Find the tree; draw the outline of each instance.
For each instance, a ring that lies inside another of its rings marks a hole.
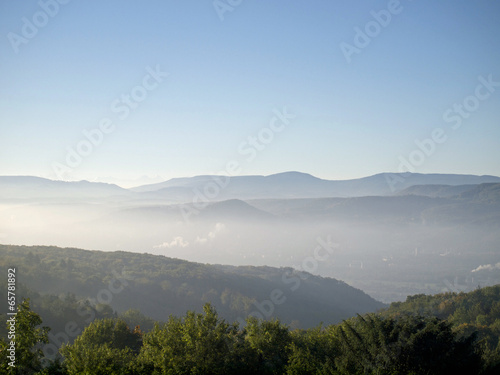
[[[145,334],[140,360],[144,365],[152,367],[160,373],[185,374],[227,374],[232,373],[234,364],[231,358],[237,337],[237,326],[229,324],[219,318],[216,311],[210,304],[206,304],[203,309],[205,314],[197,314],[191,311],[187,313],[184,320],[171,316],[166,324],[162,326],[157,324],[150,333]]]
[[[464,337],[460,337],[452,331],[450,324],[437,318],[406,315],[397,319],[391,318],[384,319],[371,314],[364,317],[360,316],[344,322],[338,328],[342,351],[341,356],[336,359],[336,366],[343,373],[361,374],[368,373],[426,374],[461,373],[476,374],[480,372],[481,366],[481,357],[475,344],[475,335]]]
[[[50,329],[47,327],[38,327],[42,324],[42,320],[39,315],[31,310],[29,299],[25,299],[18,306],[18,311],[15,317],[15,336],[6,343],[3,339],[0,343],[0,351],[1,355],[0,362],[0,368],[4,373],[11,374],[20,374],[27,375],[34,374],[42,368],[41,363],[41,359],[44,355],[39,344],[48,343],[48,333]],[[15,342],[15,367],[9,366],[10,359],[8,359],[6,353],[10,347],[10,341]],[[8,321],[8,330],[11,327]],[[15,316],[7,316],[10,319]]]
[[[92,322],[74,342],[72,345],[64,345],[60,350],[64,358],[64,365],[70,375],[76,374],[111,375],[129,374],[131,375],[135,373],[134,362],[142,344],[142,334],[138,331],[131,331],[123,320],[117,319],[103,319]]]
[[[286,367],[286,375],[292,375],[323,374],[335,374],[334,358],[339,354],[338,342],[330,337],[329,331],[331,331],[332,327],[325,329],[321,326],[304,331],[297,330],[292,332],[292,343],[290,346],[290,354],[288,358],[288,363]]]
[[[250,348],[257,353],[257,362],[260,374],[281,374],[285,371],[285,367],[288,361],[288,357],[290,353],[291,336],[288,327],[280,323],[280,320],[266,321],[262,321],[252,317],[247,320],[247,325],[245,328],[245,341],[249,344]]]
[[[154,327],[155,321],[152,319],[144,315],[140,310],[134,309],[130,309],[119,315],[119,317],[125,321],[129,327],[141,326],[140,327],[142,331],[150,331]]]

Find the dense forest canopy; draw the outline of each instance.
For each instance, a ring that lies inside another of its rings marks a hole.
[[[478,338],[484,333],[458,322],[433,317],[428,312],[432,310],[432,297],[424,307],[424,315],[412,313],[414,298],[410,297],[406,303],[377,314],[359,315],[336,325],[320,326],[306,330],[293,329],[277,320],[260,320],[252,317],[248,318],[244,327],[226,322],[210,304],[204,305],[202,314],[190,311],[182,317],[171,316],[166,323],[156,323],[151,331],[144,333],[138,325],[132,328],[121,318],[96,319],[88,325],[72,344],[62,344],[58,358],[48,358],[41,348],[48,343],[48,327],[40,327],[41,320],[36,312],[31,311],[29,300],[21,302],[17,316],[19,329],[23,329],[23,339],[16,343],[17,368],[9,367],[7,356],[0,358],[0,373],[13,374],[110,374],[131,375],[154,374],[450,374],[496,374],[500,369],[499,318],[492,308],[487,311],[486,319],[497,322],[489,327],[473,327],[490,330],[490,340]],[[500,286],[489,288],[480,296],[486,306],[497,306]],[[478,293],[474,292],[467,295],[462,295],[458,303],[464,305],[478,301]],[[2,338],[0,351],[4,354],[9,344]],[[453,299],[458,296],[447,296]]]
[[[144,254],[94,252],[81,250],[44,247],[18,247],[1,245],[2,265],[19,269],[18,297],[18,323],[24,339],[16,343],[17,369],[9,368],[5,355],[0,360],[2,373],[35,374],[338,374],[496,374],[500,368],[500,286],[480,288],[472,292],[409,296],[405,302],[396,302],[384,309],[376,302],[369,313],[339,317],[333,305],[343,298],[367,297],[364,293],[336,280],[311,276],[301,278],[297,295],[302,298],[309,293],[309,299],[295,300],[291,305],[295,309],[298,303],[314,302],[317,316],[334,316],[337,322],[311,325],[308,329],[301,328],[299,321],[286,322],[271,316],[261,320],[249,313],[239,320],[219,314],[219,305],[225,313],[239,306],[251,305],[260,298],[270,298],[267,291],[281,281],[281,270],[269,267],[239,267],[211,266]],[[151,298],[171,296],[179,313],[163,314],[160,320],[141,308],[142,299],[134,294],[149,292]],[[8,349],[6,325],[0,327],[2,354]],[[124,309],[122,304],[130,298],[136,298],[137,308]],[[199,306],[199,302],[211,299],[217,303]],[[236,289],[240,291],[240,300],[234,298]],[[3,288],[0,292],[5,300],[7,291]],[[254,294],[260,289],[266,290],[266,294]],[[322,296],[324,303],[317,303]]]
[[[81,312],[86,320],[94,314],[101,317],[109,316],[108,305],[114,310],[121,313],[131,309],[140,311],[145,315],[159,321],[166,321],[170,314],[181,316],[189,310],[200,311],[206,302],[210,302],[227,321],[243,321],[249,315],[264,318],[276,317],[295,327],[307,328],[315,326],[322,322],[326,324],[337,323],[356,314],[374,311],[385,306],[363,292],[335,279],[320,277],[288,268],[258,267],[234,267],[196,263],[156,255],[121,252],[108,252],[38,246],[16,246],[0,245],[0,267],[17,267],[17,281],[26,287],[25,297],[30,297],[44,320],[54,329],[65,330],[60,326],[61,314],[70,314],[76,310],[75,306],[82,301],[88,302]],[[82,316],[74,316],[72,320],[80,321]],[[95,312],[85,311],[91,308],[97,308]]]

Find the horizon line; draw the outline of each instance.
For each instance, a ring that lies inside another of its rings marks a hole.
[[[235,175],[209,174],[203,174],[177,177],[173,177],[165,179],[160,176],[161,180],[157,182],[145,183],[139,183],[139,185],[130,185],[129,187],[125,187],[118,183],[109,182],[105,182],[101,180],[76,179],[70,180],[60,180],[34,175],[0,175],[0,178],[11,177],[32,178],[36,178],[50,181],[59,182],[76,183],[81,182],[96,183],[101,184],[114,185],[127,190],[138,187],[158,184],[177,179],[189,179],[199,177],[269,177],[287,174],[297,174],[309,176],[319,180],[328,181],[349,181],[372,177],[380,175],[397,175],[401,176],[416,175],[449,175],[464,176],[487,177],[493,177],[500,178],[500,176],[489,174],[454,173],[424,173],[405,171],[407,172],[381,172],[354,178],[336,179],[328,179],[316,176],[309,173],[293,170],[288,170],[288,171],[272,173],[267,175],[261,174]],[[106,177],[110,179],[121,180],[126,181],[126,178]],[[141,177],[143,178],[152,178],[146,175]],[[133,179],[130,179],[130,183],[132,183]],[[140,177],[134,180],[140,180]]]

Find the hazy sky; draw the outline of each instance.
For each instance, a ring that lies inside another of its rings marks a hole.
[[[266,174],[295,170],[330,179],[352,178],[401,169],[424,173],[500,174],[500,1],[482,0],[321,1],[184,0],[180,1],[0,0],[0,175],[34,175],[56,179],[114,181],[131,185],[142,176],[167,178],[211,173]]]

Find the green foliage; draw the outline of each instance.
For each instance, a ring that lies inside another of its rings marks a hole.
[[[385,316],[395,316],[406,313],[433,316],[448,320],[455,325],[459,325],[464,323],[471,324],[479,324],[488,325],[493,324],[496,319],[500,319],[500,285],[482,288],[468,293],[443,293],[435,295],[427,295],[421,294],[407,297],[406,302],[400,302],[392,303],[389,308],[381,313]]]
[[[422,294],[408,297],[406,302],[393,303],[389,308],[376,314],[360,315],[335,325],[320,326],[306,330],[290,330],[289,326],[277,320],[264,321],[249,317],[244,328],[227,322],[235,320],[220,318],[237,312],[243,316],[258,301],[267,299],[276,282],[281,282],[281,274],[267,273],[256,267],[245,267],[228,272],[219,269],[171,259],[138,254],[85,252],[73,249],[29,248],[30,252],[16,251],[0,245],[6,256],[0,261],[25,267],[35,275],[18,280],[16,294],[31,297],[32,305],[28,300],[19,305],[17,330],[22,333],[16,345],[16,368],[12,374],[122,374],[135,375],[158,374],[294,374],[433,374],[462,373],[487,375],[500,373],[500,286],[479,289],[469,293],[447,293],[431,296]],[[300,301],[323,301],[331,297],[324,289],[333,285],[312,277],[313,283],[302,285],[296,292],[286,294],[286,304],[273,306],[277,310],[285,305],[292,317],[299,310],[310,313],[303,321],[317,321],[321,315],[314,304],[301,304]],[[42,344],[48,341],[48,328],[40,328],[43,319],[61,337],[68,322],[76,323],[76,338],[62,348],[63,359],[42,370]],[[147,301],[164,314],[183,309],[182,313],[172,314],[166,323],[155,323],[138,308],[126,310],[126,300],[136,295],[134,302],[140,307]],[[114,290],[110,304],[103,303],[96,298],[101,290]],[[349,298],[351,291],[335,280],[338,296]],[[46,288],[56,294],[40,294],[25,287],[35,285],[41,279],[40,293]],[[1,329],[0,352],[5,354],[7,330]],[[201,314],[197,304],[204,298],[216,300],[215,305],[205,304]],[[116,282],[111,269],[127,277],[125,283]],[[7,373],[6,358],[3,354],[0,360],[0,374]],[[331,304],[322,305],[322,315],[329,311]],[[6,293],[0,288],[0,298]]]
[[[475,374],[480,372],[481,364],[480,354],[475,346],[475,335],[460,339],[452,330],[450,324],[436,318],[427,318],[420,316],[402,316],[397,319],[379,317],[375,315],[368,315],[364,317],[359,316],[343,323],[338,328],[338,332],[341,338],[341,354],[336,360],[337,369],[342,373],[351,374],[360,374],[381,372],[388,374],[428,374],[461,373]]]
[[[329,327],[325,330],[320,326],[309,330],[302,331],[297,330],[292,333],[292,343],[290,346],[290,354],[288,358],[288,362],[286,368],[286,375],[292,375],[325,374],[335,374],[334,360],[340,353],[339,344],[332,334],[333,326]]]
[[[281,324],[278,320],[270,321],[260,321],[254,318],[248,318],[247,325],[244,330],[245,340],[248,344],[251,351],[257,354],[257,364],[260,374],[282,374],[286,365],[290,351],[291,337],[288,327]]]
[[[204,306],[204,315],[190,312],[182,319],[171,316],[167,323],[163,325],[156,325],[152,331],[144,336],[144,344],[139,358],[142,368],[148,368],[159,374],[236,374],[240,375],[251,374],[283,374],[288,361],[289,347],[292,341],[291,334],[286,326],[277,321],[261,321],[254,318],[247,319],[247,325],[243,330],[239,330],[236,324],[231,325],[220,319],[212,306],[208,304]]]
[[[15,367],[9,366],[10,359],[8,359],[6,352],[8,349],[11,341],[4,341],[4,337],[0,342],[0,369],[1,373],[30,375],[35,373],[41,369],[41,359],[43,355],[39,345],[48,342],[48,337],[49,327],[40,327],[42,321],[39,315],[31,310],[29,298],[19,303],[17,314],[15,317],[15,335],[12,339],[15,344]]]
[[[190,311],[182,318],[171,316],[166,323],[156,324],[150,332],[143,334],[138,327],[132,331],[124,320],[117,318],[96,320],[89,325],[73,343],[64,345],[61,350],[63,363],[54,362],[46,369],[40,369],[41,352],[36,350],[36,343],[47,342],[47,329],[36,328],[41,322],[38,315],[30,310],[27,300],[20,307],[19,317],[22,329],[29,333],[20,343],[18,369],[19,374],[85,374],[89,375],[110,374],[140,375],[153,374],[229,374],[247,375],[256,374],[318,375],[335,374],[427,374],[462,373],[488,375],[497,373],[499,368],[499,345],[492,351],[486,341],[493,338],[491,329],[486,327],[482,333],[467,323],[455,328],[450,322],[435,317],[407,314],[399,314],[393,317],[380,314],[359,315],[340,324],[293,331],[277,320],[267,321],[249,318],[244,329],[226,322],[209,303],[205,305],[202,314]],[[133,312],[125,315],[137,316]]]
[[[130,309],[119,315],[119,318],[126,322],[129,328],[136,327],[140,328],[143,331],[147,332],[153,329],[155,322],[154,320],[142,314],[140,310],[134,309]]]
[[[233,366],[232,355],[237,355],[237,351],[233,352],[237,339],[237,327],[220,320],[215,310],[208,303],[204,308],[204,314],[197,314],[193,312],[188,312],[184,319],[171,316],[167,323],[161,326],[157,324],[152,331],[144,336],[144,343],[139,360],[145,368],[153,368],[157,373],[166,374],[230,374]]]
[[[82,374],[111,374],[134,374],[135,358],[139,352],[142,342],[142,334],[137,331],[131,332],[127,325],[123,320],[115,319],[103,319],[91,323],[75,341],[72,345],[64,345],[61,350],[65,359],[64,364],[69,375]]]
[[[465,338],[473,334],[477,335],[477,345],[483,354],[483,361],[486,367],[494,372],[500,370],[500,285],[490,287],[480,288],[468,293],[445,293],[434,295],[419,295],[407,297],[406,302],[393,303],[390,307],[380,314],[385,317],[396,317],[407,314],[415,315],[419,314],[429,317],[433,316],[447,321],[451,326],[454,333],[459,337]]]

